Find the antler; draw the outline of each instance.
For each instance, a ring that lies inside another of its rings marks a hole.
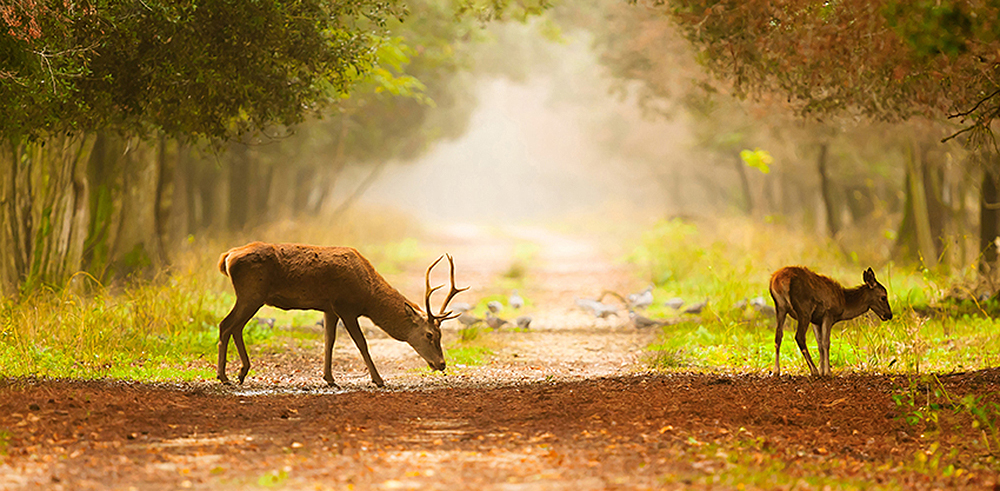
[[[462,288],[460,289],[456,287],[455,276],[455,267],[453,259],[449,254],[445,254],[432,263],[428,269],[425,278],[426,291],[425,296],[425,303],[428,320],[432,322],[436,321],[439,322],[455,318],[459,315],[453,315],[450,311],[444,312],[448,305],[455,295],[469,289],[469,287]],[[430,301],[433,292],[443,287],[443,284],[432,288],[430,285],[430,276],[431,270],[446,256],[450,264],[450,281],[451,285],[450,290],[437,315],[433,314]]]

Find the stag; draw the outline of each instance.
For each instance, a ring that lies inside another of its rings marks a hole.
[[[798,321],[795,339],[812,375],[830,375],[830,341],[832,326],[837,322],[854,318],[872,310],[884,321],[891,320],[892,314],[885,287],[877,281],[873,270],[869,268],[863,272],[863,284],[852,288],[845,288],[831,278],[815,273],[804,267],[792,266],[779,269],[772,276],[770,282],[770,292],[775,304],[776,316],[776,327],[775,338],[776,352],[774,374],[780,376],[780,349],[786,315],[790,314]],[[817,341],[820,359],[820,368],[816,367],[807,348],[806,341],[807,327],[812,326]]]
[[[226,373],[226,359],[229,340],[233,339],[242,363],[238,378],[241,385],[250,369],[250,363],[243,339],[243,327],[263,305],[267,305],[286,310],[318,310],[324,313],[325,336],[323,378],[331,386],[336,386],[331,369],[332,354],[338,321],[341,320],[360,352],[375,385],[384,388],[384,382],[378,373],[369,353],[366,340],[358,323],[358,317],[366,316],[394,339],[406,342],[435,370],[443,371],[446,365],[441,346],[441,322],[458,316],[445,309],[454,296],[468,288],[456,288],[454,261],[450,255],[441,256],[428,267],[425,277],[425,314],[393,287],[378,273],[369,261],[354,248],[254,242],[222,253],[219,262],[220,271],[231,279],[237,297],[235,305],[219,326],[217,378],[225,384],[229,383]],[[431,310],[431,295],[444,285],[430,288],[430,272],[445,256],[449,260],[451,288],[437,315]]]

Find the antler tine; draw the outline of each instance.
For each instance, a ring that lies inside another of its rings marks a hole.
[[[429,266],[425,275],[425,302],[426,312],[429,321],[434,321],[436,317],[433,313],[430,300],[432,293],[443,286],[442,285],[432,288],[430,284],[430,275],[432,270],[444,257],[443,255],[438,258]]]
[[[458,294],[469,289],[471,287],[459,288],[456,287],[455,276],[455,267],[453,259],[449,254],[444,254],[448,259],[450,266],[450,278],[451,288],[439,312],[436,317],[442,320],[452,319],[458,317],[458,315],[453,315],[451,311],[445,312],[445,310],[452,299]]]

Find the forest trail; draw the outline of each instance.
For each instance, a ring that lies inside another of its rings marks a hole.
[[[449,367],[443,375],[429,374],[425,364],[407,344],[392,339],[363,318],[372,359],[391,389],[459,386],[504,385],[543,380],[570,380],[643,371],[643,349],[656,339],[657,331],[632,328],[621,302],[609,296],[604,301],[622,307],[617,314],[601,319],[580,309],[573,300],[582,297],[596,298],[608,290],[624,295],[638,283],[626,266],[588,240],[535,227],[510,227],[495,231],[472,225],[452,225],[425,243],[430,255],[408,270],[386,277],[415,303],[422,304],[424,266],[446,251],[455,258],[457,286],[471,288],[455,298],[454,302],[481,303],[482,299],[500,297],[506,308],[497,315],[511,323],[495,331],[479,324],[484,342],[475,343],[493,352],[480,364],[460,364]],[[310,343],[290,339],[287,346],[255,353],[250,346],[254,368],[243,390],[256,393],[261,390],[295,390],[311,386],[323,392],[321,373],[321,339]],[[370,387],[370,378],[356,347],[341,327],[335,344],[334,375],[342,390],[364,390]],[[518,293],[528,301],[524,309],[511,309],[506,300],[514,289],[503,285],[515,283],[507,277],[514,268],[520,273]],[[459,321],[453,319],[443,325],[443,347],[458,347]],[[516,317],[531,316],[530,329],[513,329]],[[439,266],[434,275],[434,284],[447,283],[447,268]],[[316,332],[319,326],[297,326]],[[439,294],[434,299],[436,309],[443,296]]]
[[[348,336],[338,336],[334,373],[340,389],[327,388],[321,379],[319,328],[314,325],[288,327],[282,342],[249,347],[254,368],[245,386],[224,386],[214,380],[170,384],[38,379],[0,379],[0,490],[162,489],[437,490],[518,491],[632,489],[996,489],[995,460],[974,443],[981,436],[966,414],[941,413],[941,426],[954,427],[955,440],[941,446],[908,426],[892,396],[906,390],[908,379],[897,376],[847,374],[830,378],[749,374],[659,373],[644,370],[642,350],[657,334],[627,325],[622,316],[598,320],[574,307],[574,296],[596,296],[606,288],[623,294],[639,286],[626,269],[592,243],[537,229],[508,229],[501,233],[457,228],[428,246],[426,264],[446,249],[456,257],[458,286],[472,285],[465,302],[509,293],[504,277],[517,257],[524,261],[523,295],[530,300],[524,310],[536,318],[527,332],[503,328],[486,335],[494,352],[480,364],[454,364],[443,374],[430,371],[410,347],[372,329],[368,342],[387,389],[375,389]],[[1000,391],[1000,371],[940,376],[941,387],[952,393]],[[412,299],[423,293],[423,266],[388,278]],[[445,345],[457,350],[457,326],[446,327]],[[930,466],[947,451],[951,470]],[[215,367],[213,353],[203,361]]]

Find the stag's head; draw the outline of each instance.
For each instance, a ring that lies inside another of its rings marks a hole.
[[[439,257],[429,268],[425,276],[426,291],[425,296],[426,316],[415,309],[407,306],[411,321],[417,326],[406,341],[410,344],[419,355],[426,360],[431,368],[435,370],[444,370],[446,365],[441,345],[441,323],[446,320],[455,318],[459,315],[446,310],[447,306],[455,295],[468,289],[468,287],[460,289],[455,286],[455,268],[453,258],[449,255]],[[431,305],[431,297],[434,292],[444,286],[430,287],[430,276],[432,269],[446,256],[450,264],[450,290],[438,313],[434,315]]]
[[[863,279],[867,289],[868,303],[872,311],[876,313],[881,320],[886,321],[892,319],[893,315],[887,299],[887,291],[885,287],[877,281],[873,270],[869,267],[863,274]]]

